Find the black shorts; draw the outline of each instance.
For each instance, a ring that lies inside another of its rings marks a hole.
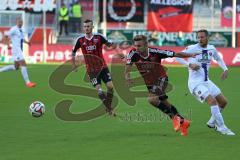
[[[94,72],[88,74],[90,79],[90,81],[94,87],[99,84],[101,84],[101,80],[102,81],[105,83],[112,81],[111,75],[108,69],[109,68],[103,68],[100,72],[96,73],[92,73]]]
[[[168,77],[162,77],[160,78],[156,81],[156,82],[151,85],[148,85],[147,87],[149,92],[158,96],[159,96],[159,100],[164,100],[168,99],[168,96],[166,95],[166,91],[168,84]]]

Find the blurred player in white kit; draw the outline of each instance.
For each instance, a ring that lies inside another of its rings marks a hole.
[[[7,41],[8,48],[11,48],[12,57],[14,61],[14,65],[8,65],[0,68],[0,72],[10,71],[15,70],[21,69],[21,73],[25,82],[26,86],[31,88],[36,86],[36,83],[30,82],[28,74],[26,64],[23,54],[23,43],[31,44],[29,42],[24,39],[24,33],[22,29],[23,22],[21,18],[17,18],[16,21],[16,26],[11,27],[11,29],[6,33],[5,37],[6,43]],[[12,43],[12,47],[11,47],[10,46],[10,40]]]

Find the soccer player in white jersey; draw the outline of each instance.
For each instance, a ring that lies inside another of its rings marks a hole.
[[[187,62],[186,60],[179,58],[175,58],[178,62],[188,67],[189,71],[188,87],[190,91],[199,101],[203,103],[204,101],[210,106],[211,110],[211,119],[207,122],[207,126],[211,128],[215,128],[221,133],[227,135],[235,135],[231,130],[227,128],[224,122],[221,112],[225,107],[227,103],[227,101],[225,97],[219,88],[210,80],[208,76],[208,72],[212,58],[216,60],[218,64],[223,70],[223,72],[221,76],[222,80],[226,79],[228,75],[228,69],[221,57],[218,54],[216,48],[212,45],[208,45],[208,30],[200,30],[197,32],[198,44],[188,46],[183,52],[187,53],[198,52],[202,52],[194,58],[188,58]]]
[[[7,42],[8,48],[12,48],[11,50],[13,59],[14,61],[14,65],[8,65],[1,68],[0,67],[0,72],[10,71],[13,70],[18,70],[20,67],[21,69],[21,73],[27,87],[35,87],[36,85],[36,83],[31,82],[29,79],[27,70],[26,63],[24,59],[23,52],[23,43],[31,44],[29,42],[24,39],[24,34],[22,30],[22,28],[23,22],[21,18],[17,18],[16,21],[16,26],[13,26],[6,34],[5,38]],[[12,47],[10,47],[10,40],[12,44]]]

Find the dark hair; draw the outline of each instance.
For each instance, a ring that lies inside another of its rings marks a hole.
[[[209,34],[207,30],[205,29],[200,29],[202,30],[198,30],[197,33],[197,34],[201,32],[206,33],[204,34],[208,37]]]
[[[89,22],[93,23],[93,21],[89,19],[87,19],[83,22],[85,23],[89,23]]]
[[[147,42],[147,37],[144,35],[136,35],[133,39],[133,41],[142,41],[142,40],[146,42]]]

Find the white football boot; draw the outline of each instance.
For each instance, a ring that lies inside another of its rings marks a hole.
[[[233,132],[228,128],[224,125],[220,127],[217,127],[217,131],[224,135],[234,136],[236,134]]]

